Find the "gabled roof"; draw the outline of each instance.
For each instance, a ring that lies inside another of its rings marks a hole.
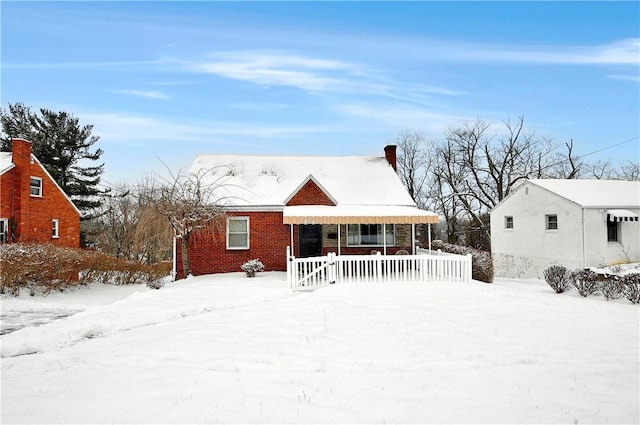
[[[76,206],[71,199],[58,184],[41,162],[34,156],[36,155],[31,154],[31,159],[39,165],[46,175],[55,186],[66,199],[75,211],[79,214],[81,214],[80,210]],[[0,152],[0,176],[6,172],[15,167],[15,165],[13,162],[13,154],[10,152]]]
[[[618,208],[640,208],[640,181],[610,180],[580,179],[530,179],[528,182],[544,189],[583,207]]]
[[[209,169],[205,181],[218,182],[222,185],[217,196],[224,198],[227,206],[264,206],[283,207],[292,194],[306,182],[311,174],[316,182],[322,182],[322,189],[339,205],[384,205],[415,206],[414,202],[403,185],[396,173],[384,157],[371,157],[349,156],[336,157],[318,156],[271,156],[241,155],[200,155],[195,158],[190,172],[201,173]]]

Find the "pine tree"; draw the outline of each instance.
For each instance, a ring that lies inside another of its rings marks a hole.
[[[10,104],[6,110],[0,110],[0,119],[2,126],[1,145],[2,151],[11,151],[11,138],[20,137],[29,140],[32,144],[32,151],[66,194],[70,197],[81,212],[83,220],[91,217],[91,211],[100,206],[101,202],[99,196],[105,192],[99,189],[100,177],[104,170],[104,163],[96,166],[86,166],[86,161],[98,161],[103,152],[101,148],[91,151],[92,146],[99,140],[99,136],[92,135],[93,125],[81,126],[78,118],[66,112],[56,112],[43,108],[37,113],[33,113],[30,108],[21,103]]]

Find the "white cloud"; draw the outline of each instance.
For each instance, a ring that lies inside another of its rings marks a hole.
[[[222,122],[200,121],[186,122],[168,117],[155,117],[114,113],[82,113],[83,118],[94,125],[94,133],[100,136],[102,141],[108,143],[135,144],[142,145],[152,142],[209,142],[223,138],[231,142],[234,136],[265,139],[284,138],[302,134],[324,132],[328,131],[326,127],[302,125],[262,125],[228,121]]]
[[[163,93],[159,91],[151,91],[135,90],[119,90],[115,92],[117,93],[124,94],[133,96],[146,98],[153,99],[169,99],[169,97]]]
[[[640,75],[636,74],[637,75],[628,75],[616,74],[607,75],[609,79],[620,80],[638,82],[640,82]]]
[[[640,38],[628,38],[603,45],[581,46],[560,46],[556,45],[532,46],[489,45],[485,44],[448,44],[442,45],[437,49],[440,57],[451,59],[475,62],[498,62],[552,64],[581,65],[613,64],[622,65],[636,65],[640,63]]]

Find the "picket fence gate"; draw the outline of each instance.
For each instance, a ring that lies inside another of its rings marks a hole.
[[[333,253],[324,256],[305,258],[295,258],[287,247],[287,276],[291,289],[295,291],[306,290],[313,290],[334,283],[366,282],[413,281],[418,282],[439,281],[470,282],[472,273],[471,266],[472,262],[470,253],[465,256],[438,252],[422,253],[415,255],[383,255],[379,253],[372,255],[337,255]]]

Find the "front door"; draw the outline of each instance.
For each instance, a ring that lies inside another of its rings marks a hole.
[[[299,257],[304,258],[309,257],[322,256],[322,225],[299,225]]]

